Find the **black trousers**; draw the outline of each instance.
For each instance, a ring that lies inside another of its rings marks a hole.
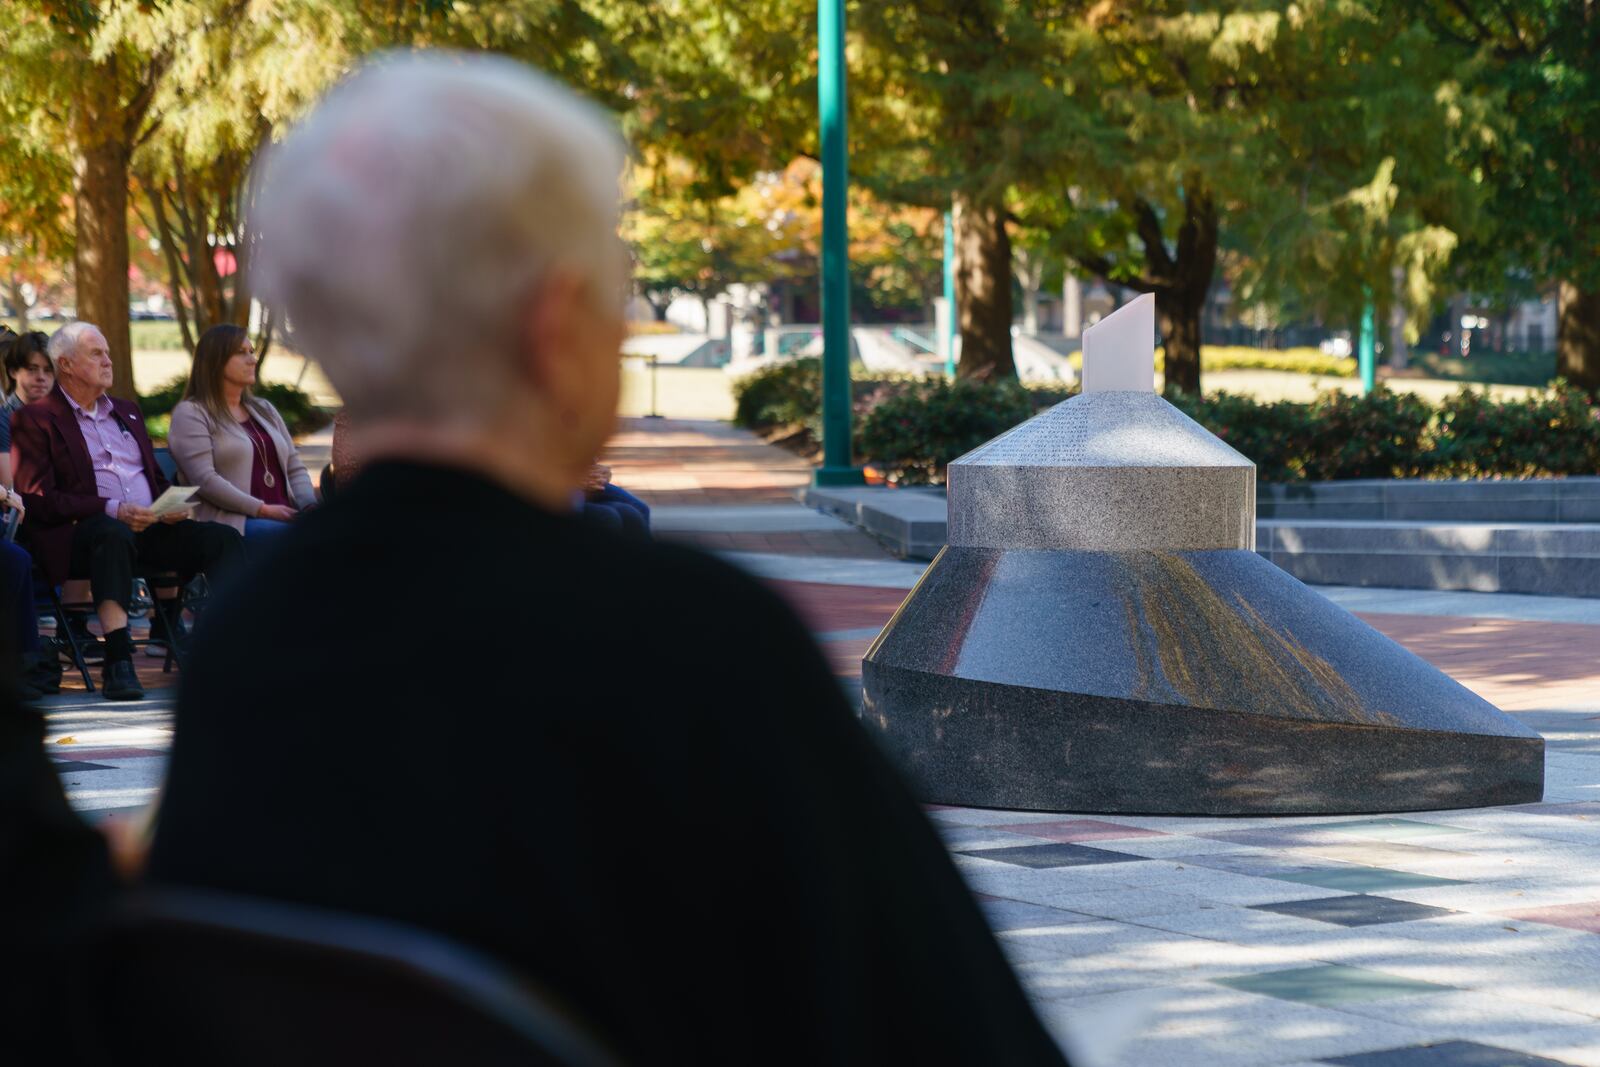
[[[113,600],[127,610],[131,600],[136,569],[176,572],[184,582],[203,572],[214,578],[243,564],[243,540],[235,530],[224,524],[186,520],[171,524],[157,523],[136,534],[128,525],[105,514],[78,521],[73,537],[71,575],[89,578],[94,604]]]

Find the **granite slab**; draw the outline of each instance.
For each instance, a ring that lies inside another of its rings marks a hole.
[[[1253,548],[1255,533],[1255,465],[1156,394],[1132,392],[1094,392],[1070,398],[952,462],[948,468],[948,542],[958,546],[1088,550]]]
[[[934,562],[863,659],[863,719],[929,802],[1038,810],[1163,814],[1285,814],[1387,812],[1532,802],[1543,797],[1544,740],[1441,672],[1250,551],[1086,552],[949,547]]]

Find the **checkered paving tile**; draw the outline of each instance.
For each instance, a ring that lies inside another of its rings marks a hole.
[[[1454,914],[1449,910],[1371,895],[1355,894],[1323,898],[1256,905],[1252,907],[1285,915],[1300,917],[1345,927],[1371,926],[1416,921]]]
[[[1600,899],[1585,902],[1532,909],[1507,913],[1509,918],[1600,934]],[[1600,869],[1594,873],[1600,883]]]
[[[1569,1067],[1561,1061],[1467,1041],[1446,1042],[1358,1054],[1319,1061],[1337,1067]]]
[[[1328,1006],[1372,1000],[1380,1000],[1440,993],[1449,987],[1362,968],[1327,964],[1309,967],[1267,972],[1217,980],[1219,984],[1239,990],[1291,1001]]]
[[[1058,868],[1146,861],[1145,857],[1120,852],[1064,843],[1053,843],[996,848],[965,853],[986,859],[1028,868]]]
[[[1409,842],[1414,840],[1473,833],[1470,828],[1446,825],[1399,818],[1387,818],[1304,825],[1300,828],[1307,831],[1318,831],[1386,841]]]
[[[1310,871],[1269,875],[1275,879],[1354,893],[1381,892],[1387,890],[1426,888],[1465,884],[1460,880],[1437,877],[1381,868],[1350,865],[1345,868],[1314,869]]]

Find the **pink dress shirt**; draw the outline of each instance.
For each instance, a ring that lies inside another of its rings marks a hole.
[[[150,507],[153,498],[137,439],[131,430],[122,425],[108,397],[101,395],[91,411],[84,408],[62,390],[73,410],[93,467],[98,493],[106,502],[106,513],[113,518],[117,518],[119,505],[125,502],[140,507]]]

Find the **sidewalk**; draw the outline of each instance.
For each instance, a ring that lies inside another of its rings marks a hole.
[[[1070,1047],[1076,1067],[1348,1064],[1357,1067],[1574,1064],[1600,1067],[1600,617],[1593,602],[1534,597],[1332,588],[1321,591],[1547,736],[1547,793],[1542,805],[1376,817],[1261,819],[1107,817],[944,808],[930,811],[1045,1020]],[[713,550],[767,581],[807,621],[851,698],[859,700],[859,658],[923,569],[893,558],[854,528],[800,506],[792,497],[811,474],[805,462],[720,423],[627,419],[606,458],[620,483],[653,505],[658,535]],[[171,729],[163,697],[119,708],[81,695],[59,697],[51,711],[50,740],[72,737],[77,744],[53,746],[75,807],[99,815],[148,802],[158,784]]]

